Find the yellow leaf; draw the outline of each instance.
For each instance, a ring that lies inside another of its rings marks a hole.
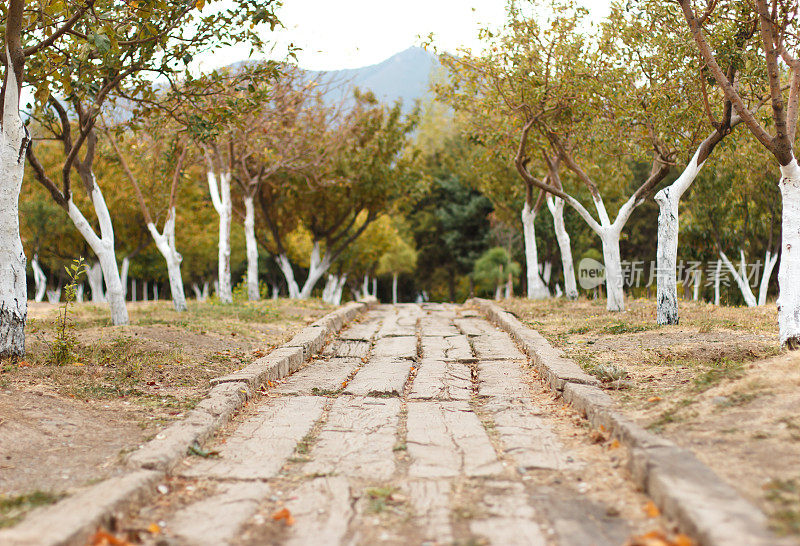
[[[84,366],[86,365],[82,362],[75,362],[74,365],[77,366]]]
[[[294,525],[295,521],[289,510],[286,507],[274,513],[271,517],[276,521],[284,520],[285,524],[288,526]]]
[[[161,530],[159,525],[156,523],[152,523],[148,526],[147,530],[153,535],[157,535],[160,534]]]
[[[197,0],[196,4],[196,8],[199,10],[202,10],[205,4],[205,0]]]
[[[615,439],[610,443],[609,448],[610,450],[617,449],[620,447],[620,442],[616,439]]]

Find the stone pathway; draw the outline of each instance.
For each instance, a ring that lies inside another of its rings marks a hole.
[[[163,533],[152,540],[162,544],[379,544],[618,545],[650,523],[638,514],[644,501],[623,478],[620,455],[590,440],[584,424],[537,385],[531,369],[511,339],[471,310],[451,304],[380,306],[343,331],[317,358],[248,406],[209,447],[220,454],[216,458],[188,457],[177,469],[157,501],[133,514],[131,526],[159,522]]]

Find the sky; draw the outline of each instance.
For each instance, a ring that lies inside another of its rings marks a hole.
[[[479,51],[481,46],[477,38],[480,27],[499,28],[505,19],[505,0],[406,0],[402,2],[382,0],[284,0],[284,4],[277,13],[285,28],[269,37],[277,43],[272,57],[281,57],[290,42],[302,49],[297,55],[299,66],[312,70],[327,70],[359,67],[377,63],[409,47],[419,44],[432,32],[436,48],[452,52],[463,46]],[[607,14],[610,0],[582,0],[594,18],[601,18]],[[225,61],[218,57],[208,63],[221,65],[247,57],[247,50],[226,52]],[[238,54],[239,59],[232,58]]]

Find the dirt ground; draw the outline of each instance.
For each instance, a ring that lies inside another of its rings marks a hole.
[[[767,513],[777,533],[800,535],[800,395],[800,354],[780,350],[777,331],[777,311],[774,304],[758,308],[719,307],[699,302],[680,302],[680,325],[659,327],[655,322],[656,308],[654,300],[626,300],[627,310],[618,314],[605,311],[605,301],[576,301],[555,300],[534,302],[516,299],[502,302],[503,306],[539,332],[589,372],[602,379],[607,390],[638,423],[695,452],[714,471]]]
[[[155,435],[166,423],[179,418],[207,393],[210,379],[240,368],[292,337],[300,329],[332,308],[318,301],[304,302],[282,300],[228,305],[190,302],[187,313],[174,313],[169,302],[129,303],[130,325],[111,327],[106,307],[80,303],[69,309],[75,341],[71,363],[55,365],[52,352],[57,308],[50,304],[30,303],[25,359],[19,362],[0,361],[0,527],[12,524],[33,506],[53,502],[71,490],[112,475],[125,455]]]

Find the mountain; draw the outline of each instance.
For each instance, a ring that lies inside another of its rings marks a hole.
[[[334,101],[344,94],[350,95],[352,87],[357,87],[362,90],[371,90],[379,100],[390,104],[400,98],[403,102],[403,110],[408,111],[413,105],[415,100],[426,98],[430,93],[428,88],[432,70],[439,67],[438,59],[430,52],[418,47],[411,47],[377,64],[359,68],[330,71],[309,71],[309,78],[330,84],[337,89],[331,92]]]

